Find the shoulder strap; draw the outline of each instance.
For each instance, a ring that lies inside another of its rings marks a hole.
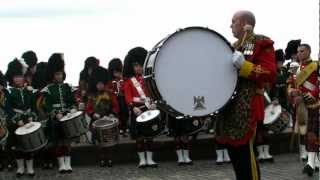
[[[308,78],[313,72],[317,70],[318,66],[317,62],[311,62],[311,63],[307,65],[304,69],[299,72],[296,77],[296,83],[297,87],[301,86]]]

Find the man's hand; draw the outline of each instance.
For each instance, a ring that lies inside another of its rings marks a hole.
[[[134,111],[135,115],[138,115],[142,113],[141,109],[137,107],[133,107],[133,113]]]
[[[62,119],[63,115],[62,113],[58,113],[57,115],[56,113],[56,117],[58,120]]]
[[[21,120],[20,119],[17,123],[18,126],[20,127],[24,125],[23,121]]]

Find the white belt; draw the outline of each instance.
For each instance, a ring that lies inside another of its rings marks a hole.
[[[316,86],[308,81],[306,81],[303,83],[303,87],[304,87],[309,90],[312,91],[314,91],[316,88]]]
[[[23,110],[17,109],[14,108],[13,111],[20,114],[24,114],[26,112],[30,112],[31,110],[32,109],[28,109],[24,111]]]

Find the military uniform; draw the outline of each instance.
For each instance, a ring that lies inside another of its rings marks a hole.
[[[222,144],[226,144],[234,168],[236,173],[237,179],[251,179],[254,177],[259,178],[259,169],[254,156],[253,145],[254,137],[256,130],[257,123],[263,120],[264,116],[264,97],[263,95],[265,83],[274,81],[276,77],[276,72],[275,55],[273,45],[273,41],[262,35],[251,34],[242,42],[238,41],[233,45],[237,50],[242,52],[246,60],[244,62],[241,66],[239,72],[239,77],[237,87],[237,96],[222,110],[223,120],[218,122],[217,127],[217,141]]]
[[[123,65],[120,59],[116,58],[114,58],[109,62],[108,67],[109,72],[110,76],[110,81],[108,84],[108,89],[110,89],[115,97],[119,106],[119,112],[118,116],[119,118],[119,122],[120,134],[123,133],[126,137],[125,132],[126,131],[127,131],[129,115],[129,110],[125,100],[124,91],[124,80],[122,76],[123,74]],[[118,77],[115,76],[115,73],[118,73]]]
[[[308,156],[308,160],[307,164],[304,169],[304,172],[312,176],[312,172],[315,168],[315,159],[316,154],[319,150],[319,110],[320,104],[319,97],[318,66],[318,62],[313,61],[310,59],[300,65],[300,70],[298,70],[295,83],[299,93],[302,98],[303,96],[303,102],[299,102],[296,104],[297,108],[297,119],[296,120],[299,125],[306,125],[307,129],[306,130],[306,134],[305,138],[306,148]],[[305,110],[306,118],[298,115],[303,113]],[[295,90],[291,90],[290,93],[291,93]]]
[[[47,82],[49,83],[46,87],[41,90],[44,96],[44,101],[45,105],[44,107],[49,115],[48,126],[48,135],[50,140],[54,143],[55,153],[58,161],[59,171],[61,173],[72,173],[71,162],[71,143],[70,139],[66,139],[61,126],[59,122],[61,116],[65,115],[70,112],[76,111],[76,102],[75,97],[73,93],[72,87],[68,84],[63,82],[66,76],[64,69],[64,63],[63,54],[55,53],[50,56],[48,63],[47,74]]]
[[[6,76],[9,81],[11,88],[8,89],[8,94],[6,100],[6,112],[8,116],[8,123],[9,135],[7,143],[8,148],[14,149],[14,152],[17,163],[18,168],[16,174],[18,176],[22,176],[24,173],[24,167],[26,161],[27,169],[27,174],[30,176],[34,176],[33,161],[33,153],[25,153],[18,143],[17,143],[16,139],[15,130],[19,127],[31,121],[36,121],[35,106],[35,90],[30,87],[20,87],[23,82],[19,85],[14,82],[14,77],[20,77],[20,81],[24,81],[23,76],[25,72],[23,65],[19,60],[15,59],[15,60],[9,63],[7,73],[6,71]]]
[[[143,68],[144,61],[147,55],[147,51],[141,47],[137,47],[130,50],[126,56],[124,62],[124,76],[126,79],[124,85],[124,93],[126,102],[130,110],[131,115],[130,124],[130,131],[132,138],[136,139],[137,150],[140,161],[138,167],[142,168],[148,166],[157,167],[157,163],[153,162],[153,149],[152,145],[154,140],[150,138],[143,138],[142,134],[136,129],[138,129],[136,125],[136,119],[137,115],[133,111],[134,107],[139,108],[142,112],[148,110],[145,104],[146,100],[145,98],[148,98],[148,93],[146,90],[142,74],[138,74],[134,71],[134,67],[139,65]],[[141,92],[139,93],[136,87],[136,86],[140,86]],[[143,93],[145,97],[140,97],[140,93]],[[132,82],[134,80],[135,84]]]

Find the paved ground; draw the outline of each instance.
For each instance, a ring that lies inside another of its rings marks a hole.
[[[82,166],[74,167],[74,172],[69,175],[61,175],[56,172],[56,170],[42,170],[38,169],[36,177],[33,179],[54,180],[111,180],[115,179],[126,180],[124,179],[133,180],[156,180],[160,179],[171,180],[203,180],[207,179],[214,180],[230,180],[234,179],[232,168],[230,164],[220,166],[216,166],[213,160],[199,160],[192,166],[187,166],[181,167],[177,166],[175,162],[172,161],[168,162],[161,162],[160,167],[155,169],[146,169],[144,170],[136,168],[136,164],[120,164],[116,165],[112,168],[101,168],[93,166]],[[261,164],[262,176],[262,180],[306,180],[319,179],[317,174],[312,179],[301,173],[303,164],[298,161],[296,154],[285,154],[283,155],[275,156],[276,163],[272,164]],[[0,180],[10,180],[15,179],[14,173],[10,172],[0,172]],[[26,177],[21,178],[22,179],[31,179]]]

